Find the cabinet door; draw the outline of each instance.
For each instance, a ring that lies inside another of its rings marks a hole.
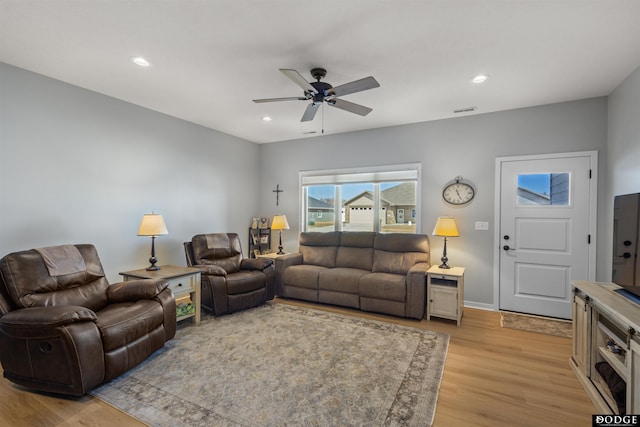
[[[447,287],[431,285],[430,294],[430,316],[439,316],[456,319],[458,306],[458,292],[456,287]]]
[[[588,376],[588,372],[589,363],[588,359],[589,351],[588,340],[589,332],[588,322],[590,318],[589,312],[589,308],[584,299],[577,295],[574,295],[573,302],[572,316],[573,324],[572,358],[582,373]]]
[[[629,380],[627,384],[627,414],[638,414],[640,410],[640,344],[633,338],[630,343],[629,372]]]

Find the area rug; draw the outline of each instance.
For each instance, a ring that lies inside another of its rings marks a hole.
[[[449,341],[449,335],[394,324],[276,303],[270,303],[260,307],[217,318],[205,316],[199,326],[180,327],[175,338],[136,368],[93,391],[92,395],[152,426],[411,426],[428,426],[432,423]]]
[[[540,333],[564,337],[572,338],[572,322],[569,320],[559,319],[513,312],[501,311],[501,326],[508,328]]]

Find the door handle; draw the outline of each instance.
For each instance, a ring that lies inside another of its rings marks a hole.
[[[504,245],[503,248],[506,251],[510,251],[508,250],[515,251],[515,249],[510,247],[509,245]]]
[[[627,259],[631,258],[631,254],[629,252],[625,252],[624,254],[623,252],[623,255],[617,257],[625,258],[623,259]]]

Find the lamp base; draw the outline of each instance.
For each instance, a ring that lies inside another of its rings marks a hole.
[[[157,261],[158,263],[158,259],[159,258],[155,257],[155,251],[153,247],[152,252],[153,252],[151,257],[149,258],[150,266],[145,269],[148,271],[155,271],[160,270],[160,266],[156,266]]]
[[[438,266],[440,267],[438,268],[445,269],[450,269],[451,267],[447,264],[448,260],[449,259],[445,256],[444,255],[441,259],[442,264]]]

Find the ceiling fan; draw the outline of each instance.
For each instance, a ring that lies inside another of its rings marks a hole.
[[[316,82],[308,82],[298,71],[291,69],[280,69],[281,72],[304,90],[304,96],[298,97],[269,98],[265,99],[254,99],[253,102],[258,103],[300,100],[306,101],[310,100],[312,101],[307,107],[302,117],[301,122],[312,121],[320,105],[324,102],[331,106],[353,113],[363,116],[366,116],[373,109],[338,98],[340,96],[346,95],[378,87],[381,85],[371,76],[334,87],[328,83],[319,81],[326,76],[326,70],[322,68],[314,68],[310,71],[312,76],[316,79]]]

